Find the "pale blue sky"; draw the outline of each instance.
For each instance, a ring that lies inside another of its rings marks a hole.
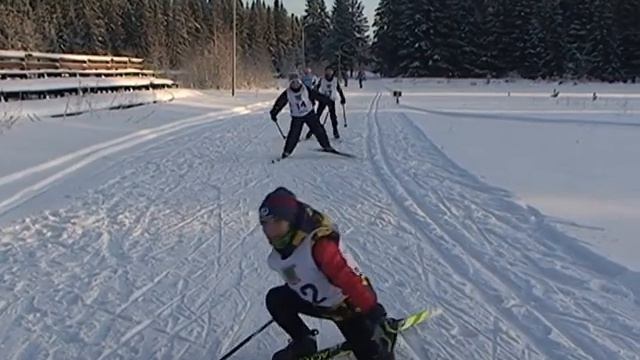
[[[301,15],[304,14],[304,8],[307,0],[283,0],[283,2],[288,11]],[[378,5],[379,0],[362,0],[365,7],[365,14],[369,20],[369,26],[372,27],[375,10]],[[333,0],[325,0],[325,4],[327,5],[327,9],[330,11],[333,5]],[[267,0],[266,3],[273,3],[273,0]]]

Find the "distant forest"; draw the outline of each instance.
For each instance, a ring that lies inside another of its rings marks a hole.
[[[640,1],[636,0],[381,0],[376,12],[374,38],[372,50],[379,71],[386,76],[498,77],[519,76],[527,78],[587,78],[614,81],[635,79],[640,76]]]
[[[185,75],[183,82],[196,87],[221,86],[230,87],[232,60],[232,0],[0,0],[0,48],[52,52],[122,55],[144,57],[147,63],[158,69],[181,70]],[[276,0],[272,7],[259,0],[246,4],[238,0],[238,78],[240,87],[258,84],[271,80],[275,71],[289,72],[302,58],[302,30],[300,18],[289,14],[280,1]]]
[[[301,17],[289,14],[279,0],[268,6],[265,1],[216,0],[0,0],[0,48],[52,52],[123,55],[143,57],[154,68],[179,72],[185,85],[204,87],[230,85],[232,41],[232,4],[237,1],[238,13],[239,86],[261,85],[272,80],[274,74],[283,75],[307,63],[319,71],[326,64],[341,65],[346,71],[366,67],[387,76],[490,77],[520,76],[527,78],[579,78],[618,81],[634,80],[640,76],[640,0],[380,0],[373,25],[369,24],[361,0],[333,0],[330,10],[324,0],[306,0],[305,14]]]

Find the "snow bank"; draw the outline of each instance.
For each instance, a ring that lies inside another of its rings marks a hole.
[[[22,101],[0,102],[0,132],[8,130],[23,121],[40,121],[42,116],[67,116],[85,112],[113,108],[119,108],[174,100],[199,95],[197,91],[181,89],[166,89],[162,90],[152,90],[96,94],[89,94],[51,99]]]

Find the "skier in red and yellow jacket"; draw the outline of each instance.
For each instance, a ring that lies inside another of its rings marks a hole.
[[[260,207],[260,220],[263,230],[273,249],[268,258],[269,267],[279,273],[285,281],[284,285],[270,289],[266,297],[266,306],[274,320],[291,338],[290,344],[273,355],[273,360],[292,360],[317,352],[316,332],[308,328],[301,318],[300,314],[334,321],[349,344],[358,360],[393,360],[393,339],[384,307],[380,303],[368,279],[361,273],[357,264],[342,245],[340,235],[329,219],[323,214],[297,199],[293,192],[281,187],[266,196]]]

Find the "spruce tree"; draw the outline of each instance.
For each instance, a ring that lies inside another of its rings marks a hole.
[[[330,28],[330,21],[325,2],[324,0],[307,0],[306,3],[305,14],[303,17],[303,21],[305,40],[305,53],[308,63],[314,63],[318,64],[322,62],[324,45],[328,39]]]
[[[590,60],[587,48],[591,31],[593,17],[591,4],[592,0],[571,0],[565,2],[563,10],[565,22],[569,26],[566,30],[564,43],[565,55],[564,59],[566,75],[573,77],[582,77],[586,75],[589,69]]]
[[[343,62],[344,60],[344,49],[340,49],[348,43],[351,37],[349,35],[349,30],[348,7],[347,0],[335,0],[334,3],[331,14],[331,27],[324,51],[324,58],[332,64],[337,64],[340,57]]]
[[[609,0],[594,0],[593,7],[594,21],[589,35],[587,48],[586,50],[589,57],[589,65],[588,74],[592,77],[610,81],[618,80],[622,79],[622,73],[620,70],[620,56],[618,40],[614,33],[613,14],[613,9]]]
[[[374,27],[374,38],[372,46],[372,51],[376,64],[376,70],[380,72],[383,76],[397,76],[401,73],[400,65],[407,54],[401,54],[402,43],[409,33],[415,29],[408,28],[402,22],[401,16],[408,2],[404,0],[381,0],[375,12]]]
[[[433,35],[434,27],[435,10],[432,2],[427,0],[420,0],[416,1],[408,0],[403,0],[398,2],[398,11],[402,14],[400,18],[400,26],[397,27],[392,37],[400,40],[400,46],[398,54],[400,60],[397,68],[394,72],[398,75],[409,76],[426,76],[435,74],[433,68],[435,63],[439,62],[438,50],[435,45],[435,39]],[[405,32],[405,37],[402,36],[402,32]]]
[[[286,60],[286,54],[291,35],[289,24],[288,14],[280,0],[275,0],[272,14],[273,16],[273,30],[275,42],[274,43],[273,53],[278,71],[283,75],[285,75],[292,70]]]
[[[104,54],[108,53],[108,47],[106,33],[106,26],[104,16],[100,10],[99,2],[95,0],[85,0],[80,3],[76,4],[76,9],[75,36],[77,42],[75,48],[82,52],[92,54]]]
[[[635,81],[636,78],[640,78],[640,20],[640,1],[634,0],[613,0],[614,24],[614,32],[618,37],[620,53],[620,60],[621,70],[625,79],[631,79]]]
[[[356,66],[358,66],[367,61],[367,50],[370,46],[370,40],[368,35],[369,27],[368,20],[364,13],[364,6],[360,0],[349,0],[349,13],[351,21],[351,26],[350,33],[352,36],[349,46],[354,54],[350,59],[347,59],[351,70],[353,71]]]
[[[564,21],[563,12],[561,5],[561,0],[547,0],[539,9],[539,18],[544,34],[544,49],[545,51],[544,58],[541,64],[541,76],[545,78],[562,76],[565,72],[564,54],[565,52],[565,29],[563,25]]]
[[[357,64],[358,53],[363,51],[368,41],[367,35],[368,27],[362,4],[360,0],[335,0],[332,10],[331,19],[331,29],[325,50],[325,59],[330,63],[335,65],[339,64],[344,71],[353,69]]]

